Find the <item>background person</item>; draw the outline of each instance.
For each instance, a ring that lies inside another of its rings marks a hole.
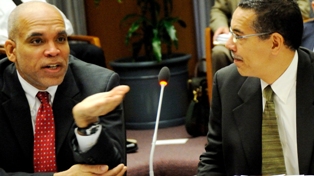
[[[303,46],[313,51],[314,49],[314,20],[312,19],[309,20],[304,23],[304,28],[302,40],[301,46]],[[314,9],[314,0],[311,1],[311,7],[313,11]]]

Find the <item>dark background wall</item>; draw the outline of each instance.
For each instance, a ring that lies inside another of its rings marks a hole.
[[[102,47],[105,53],[107,65],[109,66],[109,62],[118,58],[131,56],[130,46],[126,46],[124,43],[124,39],[127,29],[127,27],[120,26],[120,21],[126,14],[133,13],[137,12],[136,0],[123,0],[122,4],[118,3],[117,0],[104,0],[100,2],[99,6],[95,6],[93,0],[85,0],[85,7],[87,27],[87,31],[88,35],[94,35],[99,37],[101,41]],[[192,76],[197,57],[196,56],[196,42],[192,0],[173,0],[173,4],[174,8],[172,16],[178,16],[186,22],[187,26],[188,27],[184,28],[177,26],[177,35],[179,42],[179,49],[173,51],[188,53],[192,55],[192,57],[189,62],[189,72]]]

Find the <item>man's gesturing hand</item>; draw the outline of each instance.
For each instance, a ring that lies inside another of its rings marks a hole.
[[[107,92],[98,93],[90,96],[86,98],[75,106],[74,107],[72,111],[77,126],[83,128],[87,126],[92,123],[97,122],[99,116],[104,115],[108,113],[121,103],[124,97],[124,96],[130,89],[128,86],[124,85],[120,85]]]
[[[56,173],[55,172],[54,176],[91,176],[95,175],[100,176],[123,176],[127,169],[127,167],[122,164],[120,164],[114,168],[110,170],[108,170],[108,166],[104,165],[89,165],[77,164],[75,165],[74,165],[69,169],[65,171]]]

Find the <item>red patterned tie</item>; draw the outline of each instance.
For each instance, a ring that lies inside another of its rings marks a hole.
[[[34,140],[34,172],[56,172],[57,170],[56,166],[55,143],[55,136],[54,119],[52,109],[49,103],[49,92],[38,92],[36,96],[40,101],[41,103],[37,113],[35,129]]]

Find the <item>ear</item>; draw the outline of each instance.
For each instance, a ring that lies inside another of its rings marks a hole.
[[[6,53],[6,54],[8,58],[11,62],[15,62],[16,60],[16,44],[13,40],[9,39],[5,42],[4,46]]]
[[[283,47],[284,43],[284,39],[281,34],[277,33],[272,33],[270,39],[271,37],[272,47],[272,53],[275,55],[277,55],[282,47]]]

